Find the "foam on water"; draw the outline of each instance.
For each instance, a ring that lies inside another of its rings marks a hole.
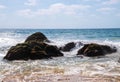
[[[32,75],[37,74],[43,75],[48,74],[52,74],[59,73],[67,75],[72,74],[79,74],[89,76],[111,76],[115,77],[116,76],[120,76],[120,63],[118,63],[118,59],[120,58],[120,44],[119,40],[115,41],[104,39],[106,40],[81,39],[73,37],[70,33],[67,33],[67,36],[69,35],[70,36],[68,39],[68,37],[61,35],[57,34],[54,36],[49,35],[49,33],[47,34],[51,41],[52,40],[53,42],[49,44],[53,45],[57,45],[59,47],[64,45],[69,42],[74,42],[78,43],[81,42],[85,44],[88,43],[96,43],[108,45],[117,47],[118,50],[117,53],[109,54],[104,57],[99,58],[95,58],[83,57],[85,58],[78,57],[76,56],[77,52],[82,46],[76,45],[76,47],[72,50],[69,52],[62,52],[64,53],[64,57],[59,57],[47,60],[43,59],[44,60],[39,60],[31,61],[33,60],[25,61],[7,61],[3,60],[3,58],[10,47],[15,45],[24,41],[27,34],[24,37],[22,34],[10,33],[4,33],[0,38],[0,76],[0,81],[2,81],[5,77],[13,75],[14,76],[19,75],[23,75],[24,77],[22,78],[26,79],[32,77]],[[79,37],[83,37],[82,35]]]

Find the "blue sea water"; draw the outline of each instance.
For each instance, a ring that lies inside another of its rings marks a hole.
[[[23,76],[25,71],[26,73],[26,70],[32,72],[31,74],[34,73],[36,73],[36,69],[41,69],[45,68],[47,70],[39,70],[38,74],[45,73],[47,74],[48,72],[47,68],[48,70],[49,68],[52,69],[48,71],[52,71],[55,69],[61,69],[65,71],[65,74],[83,73],[83,75],[85,74],[92,75],[99,74],[97,75],[116,76],[120,76],[120,64],[118,63],[117,62],[120,56],[120,28],[115,28],[117,29],[0,29],[0,70],[0,82],[5,76],[13,74],[14,75],[21,74],[21,70],[22,72]],[[10,62],[10,63],[2,61],[3,55],[4,57],[10,47],[16,45],[17,43],[21,43],[24,42],[27,37],[36,32],[42,32],[49,40],[53,41],[53,44],[60,46],[72,41],[76,42],[89,43],[95,43],[111,45],[117,47],[118,50],[117,53],[112,54],[104,57],[102,58],[88,58],[86,57],[82,59],[78,57],[76,57],[76,55],[78,48],[77,48],[72,51],[67,53],[65,51],[64,54],[66,56],[58,58],[54,58],[50,60],[29,61],[18,62]],[[31,69],[32,67],[32,71],[30,70],[28,70]],[[13,70],[14,68],[14,71],[10,71]],[[25,78],[27,76],[26,74]],[[67,68],[67,72],[66,70]]]
[[[9,37],[18,38],[22,38],[26,39],[25,38],[33,33],[37,32],[41,32],[45,34],[49,39],[62,39],[77,40],[103,40],[101,41],[105,40],[116,41],[120,41],[120,29],[118,28],[114,29],[0,29],[0,33],[1,37]]]

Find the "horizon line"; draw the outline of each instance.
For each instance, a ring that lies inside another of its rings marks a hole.
[[[120,27],[112,28],[114,27],[106,27],[108,28],[103,27],[99,28],[101,27],[96,28],[92,27],[94,28],[29,28],[25,27],[27,28],[0,28],[1,29],[120,29]]]

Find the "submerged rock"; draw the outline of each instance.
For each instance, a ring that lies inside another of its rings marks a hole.
[[[60,47],[60,50],[65,52],[69,52],[70,51],[76,47],[78,47],[79,45],[79,47],[83,45],[83,43],[79,42],[70,42],[66,44],[65,45],[65,46]]]
[[[33,59],[31,60],[40,59],[47,59],[53,57],[63,56],[63,55],[57,47],[55,46],[44,43],[44,41],[48,41],[47,37],[41,33],[40,32],[36,32],[38,33],[35,33],[32,35],[28,37],[24,43],[17,44],[17,45],[10,48],[8,52],[4,58],[4,59],[11,60],[26,60]]]
[[[90,57],[100,56],[104,56],[104,55],[113,53],[117,51],[117,49],[115,47],[113,48],[109,46],[105,45],[101,45],[92,43],[90,44],[86,44],[78,51],[77,55],[82,55]]]
[[[45,41],[49,42],[49,41],[46,36],[42,33],[41,32],[37,32],[33,34],[28,37],[25,41],[26,42],[34,41],[43,42]]]
[[[73,49],[76,45],[76,43],[72,42],[68,43],[64,45],[66,46],[60,47],[60,50],[67,52]]]

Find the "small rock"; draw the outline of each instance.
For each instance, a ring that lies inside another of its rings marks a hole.
[[[63,52],[68,52],[72,50],[74,47],[75,49],[76,43],[72,42],[69,43],[65,44],[65,46],[61,47],[60,46],[60,50],[65,51]]]

